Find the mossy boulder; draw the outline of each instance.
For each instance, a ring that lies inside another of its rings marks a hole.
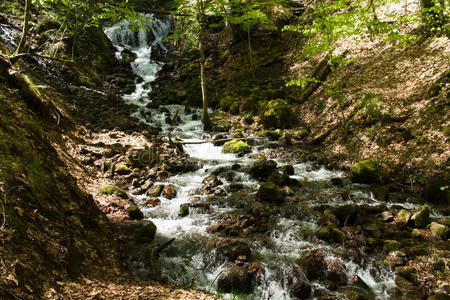
[[[170,185],[165,186],[162,191],[162,195],[166,198],[168,199],[172,199],[176,197],[177,193],[176,187],[175,186],[170,184]]]
[[[303,140],[307,135],[308,137],[309,133],[308,129],[304,128],[301,129],[296,131],[293,136],[296,140]]]
[[[384,243],[383,250],[387,252],[395,251],[401,248],[401,243],[395,240],[385,240]]]
[[[119,175],[127,175],[131,173],[132,171],[129,167],[125,166],[119,166],[115,168],[115,173]]]
[[[190,205],[189,203],[184,203],[186,204],[181,204],[180,206],[178,215],[181,217],[185,217],[185,216],[189,215],[189,211]]]
[[[127,199],[128,197],[127,192],[122,189],[119,188],[119,187],[112,185],[108,185],[103,187],[99,190],[99,194],[104,195],[113,195],[120,198]]]
[[[430,229],[432,233],[441,238],[445,240],[447,239],[448,233],[448,228],[446,225],[440,224],[436,222],[432,222],[430,226]]]
[[[354,182],[367,184],[378,183],[382,181],[384,177],[384,173],[382,167],[378,163],[373,160],[365,160],[359,162],[352,167],[351,172],[351,177]]]
[[[410,221],[412,213],[409,211],[405,209],[401,209],[399,213],[397,214],[397,218],[401,221],[405,223],[408,223]]]
[[[281,192],[278,187],[274,183],[270,182],[266,182],[262,184],[261,184],[258,190],[256,195],[256,199],[257,201],[266,202],[270,202],[281,203],[285,200]]]
[[[141,220],[145,217],[144,216],[142,212],[136,205],[132,204],[127,208],[127,212],[128,214],[130,219],[133,220]]]
[[[250,99],[247,99],[243,101],[239,108],[239,112],[242,114],[247,114],[245,113],[252,114],[256,114],[256,113],[258,109],[257,104],[254,100]]]
[[[234,140],[226,142],[223,147],[222,152],[225,153],[232,153],[242,155],[250,152],[250,146],[245,142],[241,140],[234,139]]]
[[[145,223],[143,226],[136,230],[135,237],[136,240],[140,242],[151,243],[152,243],[155,237],[157,229],[156,225],[153,222],[149,221],[145,221]]]
[[[261,121],[265,129],[278,128],[288,128],[292,127],[292,126],[295,121],[295,116],[291,109],[289,104],[286,100],[280,99],[269,101],[265,107],[261,117]]]
[[[411,217],[411,220],[415,227],[422,228],[426,228],[429,223],[430,225],[430,209],[429,207],[425,205],[418,208]]]
[[[226,271],[219,277],[218,282],[218,290],[222,292],[229,293],[251,293],[253,288],[252,287],[252,280],[251,276],[248,271],[247,268],[239,266],[234,266]]]
[[[229,111],[232,104],[236,102],[239,102],[239,99],[233,96],[229,95],[225,96],[220,100],[220,107],[223,111],[227,112]]]
[[[164,185],[156,185],[149,189],[147,193],[150,197],[159,197],[161,194],[164,188]]]
[[[342,243],[346,238],[346,234],[343,232],[337,227],[333,224],[331,223],[324,227],[323,227],[318,231],[317,236],[321,239],[328,242],[338,243]]]

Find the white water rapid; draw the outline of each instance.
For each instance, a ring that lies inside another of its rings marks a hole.
[[[159,184],[174,184],[179,194],[172,200],[161,197],[161,204],[155,207],[148,206],[144,201],[145,195],[137,196],[136,201],[146,217],[154,222],[158,229],[157,240],[165,240],[175,237],[175,242],[163,252],[161,259],[162,276],[172,283],[190,286],[217,293],[217,280],[230,265],[221,258],[216,247],[210,246],[220,239],[207,230],[228,215],[243,215],[254,202],[252,198],[260,184],[248,175],[248,169],[255,161],[251,158],[222,153],[222,148],[209,143],[194,145],[185,145],[184,150],[192,157],[204,162],[199,170],[174,176]],[[325,261],[342,266],[343,272],[348,276],[358,276],[377,299],[388,299],[389,291],[395,288],[394,274],[388,267],[372,265],[373,259],[368,256],[356,262],[341,245],[332,246],[317,239],[314,234],[318,227],[317,218],[308,213],[311,208],[326,205],[340,206],[349,203],[367,204],[371,206],[382,204],[364,186],[347,183],[339,190],[330,180],[338,178],[348,182],[343,173],[330,171],[310,163],[294,164],[294,178],[302,182],[303,193],[302,200],[297,206],[276,210],[269,216],[267,232],[256,234],[243,241],[249,244],[252,252],[251,257],[260,262],[260,269],[253,292],[244,299],[292,299],[287,278],[292,274],[296,261],[302,254],[319,248],[326,254]],[[106,29],[105,32],[117,48],[119,59],[124,48],[130,50],[138,57],[132,64],[133,70],[141,79],[133,93],[123,96],[123,100],[136,106],[136,111],[133,115],[150,125],[161,127],[163,135],[171,131],[173,136],[186,140],[197,141],[212,138],[202,130],[202,124],[194,115],[200,115],[198,110],[190,110],[186,112],[184,106],[178,105],[162,106],[158,109],[146,108],[151,101],[148,96],[152,83],[162,64],[151,60],[151,52],[154,47],[164,47],[160,41],[171,31],[171,20],[160,20],[152,16],[148,28],[135,32],[129,29],[129,23],[125,22]],[[227,192],[226,196],[205,196],[201,191],[203,178],[215,173],[222,182],[220,187]],[[183,217],[179,216],[180,206],[186,203],[205,203],[209,205],[190,209],[189,215]],[[325,283],[318,280],[309,282],[314,290],[326,290],[330,294],[339,297],[339,291],[328,291]],[[179,116],[181,120],[177,125],[166,124],[166,113]],[[239,193],[232,189],[233,183],[241,184]],[[232,183],[227,177],[228,172],[232,172]],[[224,298],[230,298],[234,295],[224,294]],[[344,199],[344,193],[348,196]]]

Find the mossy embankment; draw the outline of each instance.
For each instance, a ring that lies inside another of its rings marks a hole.
[[[29,45],[48,46],[43,37],[53,35],[57,38],[53,46],[58,48],[57,56],[70,59],[74,49],[74,63],[42,60],[27,56],[12,67],[6,56],[14,50],[5,40],[0,42],[0,87],[0,299],[60,299],[93,297],[92,291],[109,299],[141,297],[147,299],[158,299],[162,297],[212,299],[212,296],[151,281],[138,281],[129,273],[123,259],[124,249],[130,239],[128,235],[148,227],[132,223],[134,229],[129,228],[128,224],[114,223],[100,209],[87,187],[95,180],[95,174],[85,165],[90,161],[78,150],[94,132],[116,129],[125,132],[142,129],[137,121],[129,116],[131,109],[119,102],[116,92],[134,84],[129,64],[122,64],[115,59],[112,45],[100,28],[92,29],[75,41],[70,34],[58,36],[55,30],[56,23],[36,18],[37,26],[30,36]],[[20,22],[8,16],[1,14],[0,21],[14,36],[19,34]],[[155,233],[153,228],[152,235],[146,234],[144,244],[151,244]],[[19,18],[21,6],[16,4]],[[112,189],[106,189],[104,193],[110,193]]]

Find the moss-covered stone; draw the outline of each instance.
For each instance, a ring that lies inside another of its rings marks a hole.
[[[250,146],[245,142],[241,140],[234,139],[234,140],[228,142],[224,144],[222,151],[224,153],[232,153],[242,155],[250,152]]]
[[[331,223],[326,226],[319,229],[317,236],[321,239],[328,242],[341,243],[346,239],[346,234],[343,232],[337,227],[333,224]]]
[[[245,113],[252,114],[252,115],[256,113],[258,109],[257,104],[256,102],[251,99],[247,99],[243,101],[239,108],[239,112],[242,114],[247,114]]]
[[[145,221],[145,225],[140,228],[136,231],[135,238],[138,242],[152,243],[155,237],[157,229],[156,225],[153,222],[149,221]]]
[[[144,216],[142,212],[136,205],[132,204],[127,208],[127,212],[131,220],[141,220],[145,217]]]
[[[426,228],[429,223],[430,225],[430,209],[429,207],[425,205],[417,209],[411,217],[411,220],[415,227],[422,228]]]
[[[384,173],[382,167],[378,163],[373,160],[364,160],[354,165],[351,171],[351,176],[353,181],[355,182],[369,184],[374,183],[378,183],[382,181],[384,177]]]
[[[232,104],[236,102],[239,102],[239,98],[238,100],[236,97],[229,95],[225,96],[220,100],[220,107],[223,111],[227,112],[229,111]]]
[[[401,209],[399,213],[397,214],[397,218],[401,221],[405,223],[408,223],[410,220],[412,213],[409,211],[405,209]]]
[[[436,222],[432,222],[430,228],[431,232],[437,236],[445,240],[447,239],[448,233],[448,227],[442,224],[440,224]]]
[[[291,128],[295,120],[295,116],[290,107],[289,103],[285,100],[280,99],[276,99],[268,102],[264,109],[261,119],[264,128],[268,129],[275,128],[273,129],[280,128]]]
[[[175,186],[170,184],[170,185],[165,186],[163,190],[162,189],[162,194],[164,197],[168,199],[172,199],[176,197],[177,193],[176,187]]]
[[[122,189],[121,189],[116,186],[112,185],[102,187],[99,191],[99,194],[104,195],[112,195],[125,199],[129,198],[128,197],[127,193]]]
[[[150,188],[150,190],[146,193],[151,197],[159,197],[161,194],[164,188],[164,185],[157,185]]]
[[[387,252],[395,251],[401,248],[401,243],[395,240],[385,240],[384,243],[383,250]]]
[[[295,135],[293,135],[296,140],[303,140],[307,135],[308,137],[309,133],[308,129],[304,128],[303,128],[299,130],[298,130],[293,134]]]
[[[257,201],[266,202],[271,202],[280,203],[284,202],[284,198],[278,187],[273,183],[271,182],[268,182],[261,184],[258,190],[256,195],[256,199]]]
[[[185,217],[185,216],[189,215],[189,209],[190,205],[187,203],[185,204],[181,204],[180,206],[178,215],[181,217]]]
[[[115,173],[119,175],[127,175],[131,173],[132,171],[129,167],[125,166],[119,166],[115,168]]]

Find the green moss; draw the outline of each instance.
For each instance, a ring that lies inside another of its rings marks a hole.
[[[265,129],[287,128],[291,128],[295,120],[295,116],[292,111],[287,101],[281,99],[277,99],[268,102],[264,109],[261,119],[263,125]]]
[[[131,220],[141,220],[145,217],[144,216],[142,212],[142,211],[134,204],[127,208],[127,212]]]
[[[308,129],[304,128],[302,128],[300,129],[294,133],[294,138],[297,140],[301,140],[305,138],[305,137],[309,135],[309,133]]]
[[[351,173],[352,180],[355,182],[370,184],[371,183],[378,183],[382,181],[384,177],[383,171],[381,167],[378,163],[373,160],[365,160],[360,162],[359,162],[352,168]]]
[[[401,221],[405,223],[408,223],[410,220],[412,213],[405,209],[401,209],[399,213],[397,214],[397,218]]]
[[[325,241],[338,243],[342,243],[346,238],[346,234],[343,232],[333,224],[328,224],[327,226],[323,227],[318,231],[317,236],[321,239]]]
[[[228,142],[224,144],[223,149],[223,153],[231,153],[243,155],[244,154],[250,152],[250,146],[245,142],[241,140],[237,140],[235,139],[233,140]]]
[[[144,226],[137,230],[135,237],[137,241],[142,242],[148,243],[152,243],[155,237],[157,231],[157,227],[156,226],[153,222],[149,221],[144,221],[146,222]]]
[[[95,88],[97,87],[97,84],[87,75],[80,73],[78,77],[78,79],[80,84],[86,86],[86,87]]]
[[[284,198],[279,189],[274,183],[270,182],[266,182],[261,184],[258,190],[256,195],[256,199],[257,201],[266,202],[271,202],[280,203],[284,202]]]
[[[108,185],[101,188],[100,187],[99,194],[104,195],[113,195],[122,198],[127,199],[128,197],[127,193],[122,189],[121,189],[116,186],[112,185]]]
[[[220,107],[223,111],[228,112],[232,104],[237,101],[237,98],[229,95],[228,95],[224,97],[220,100]]]
[[[395,251],[400,249],[401,245],[401,243],[395,240],[385,240],[384,243],[383,250],[387,252]]]
[[[430,224],[430,207],[426,205],[418,208],[411,217],[411,220],[413,224],[417,227],[422,228],[426,228],[427,225]]]
[[[447,239],[448,233],[448,227],[445,225],[434,222],[432,222],[430,228],[431,232],[437,236],[445,240]]]
[[[119,174],[120,175],[126,175],[131,173],[132,171],[129,167],[125,166],[119,166],[115,168],[115,173]]]

